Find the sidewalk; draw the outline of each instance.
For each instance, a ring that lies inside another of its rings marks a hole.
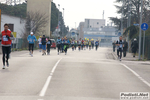
[[[128,51],[126,57],[122,57],[122,61],[132,61],[137,62],[141,64],[143,64],[150,65],[150,61],[140,61],[138,60],[138,56],[137,56],[134,58],[132,54],[133,53],[128,53]],[[114,50],[110,49],[112,52],[111,53],[116,61],[117,59],[118,61],[117,50],[114,52],[112,51]],[[123,56],[123,55],[122,54],[122,56]]]
[[[128,53],[128,51],[126,57],[125,56],[124,58],[122,53],[122,60],[129,61],[138,61],[138,57],[136,55],[135,59],[132,54],[133,53]],[[114,55],[115,60],[119,59],[118,58],[117,54],[117,50],[114,52],[112,52],[113,57]]]

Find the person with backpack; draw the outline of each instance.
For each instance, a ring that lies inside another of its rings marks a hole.
[[[50,55],[50,50],[52,43],[52,42],[48,36],[47,45],[47,55]]]
[[[46,55],[46,39],[45,35],[43,35],[42,40],[42,46],[43,54],[41,55]]]

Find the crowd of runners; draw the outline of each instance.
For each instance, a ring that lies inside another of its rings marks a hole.
[[[61,53],[65,53],[65,56],[67,54],[67,50],[70,46],[72,49],[72,51],[77,50],[77,47],[79,51],[82,50],[90,49],[88,50],[94,49],[94,46],[96,46],[96,50],[97,50],[99,45],[99,41],[97,40],[95,43],[93,39],[90,40],[85,38],[86,39],[82,39],[80,38],[79,40],[75,40],[71,38],[72,39],[67,39],[67,37],[62,38],[58,37],[57,41],[58,55]]]
[[[68,48],[72,48],[72,51],[77,50],[77,47],[79,51],[82,50],[90,49],[88,50],[94,49],[94,45],[97,51],[99,45],[99,41],[97,40],[95,43],[93,39],[90,40],[85,38],[86,39],[82,39],[80,38],[79,40],[69,39],[66,37],[61,37],[63,38],[58,37],[57,41],[56,39],[57,48],[58,56],[61,53],[65,53],[66,56],[67,54],[67,52]],[[41,36],[40,37],[38,40],[39,45],[40,53],[41,51],[43,56],[47,54],[47,55],[50,55],[50,50],[52,43],[51,39],[49,37],[47,38],[46,39],[45,35]],[[31,33],[28,37],[27,39],[29,43],[29,53],[33,58],[34,42],[37,41],[36,37],[34,35],[32,31]],[[46,52],[47,49],[47,53]]]
[[[58,56],[61,53],[65,53],[66,56],[67,54],[67,52],[68,48],[72,48],[72,51],[77,50],[77,47],[79,51],[82,50],[90,49],[88,50],[94,49],[94,45],[95,46],[97,51],[99,45],[99,41],[98,40],[94,42],[94,41],[92,38],[91,40],[84,38],[86,39],[82,39],[80,38],[79,40],[69,39],[67,37],[63,37],[63,38],[58,37],[57,41],[56,39],[57,48]],[[2,31],[0,35],[0,39],[2,47],[3,59],[2,58],[3,64],[3,69],[5,69],[5,66],[9,67],[9,61],[8,61],[10,57],[12,41],[12,40],[16,39],[13,36],[12,32],[9,29],[9,28],[8,24],[5,24],[4,27],[4,31]],[[37,39],[32,31],[29,36],[28,35],[27,40],[29,44],[29,56],[30,54],[32,58],[33,57],[33,53],[35,45],[35,41],[37,41],[38,41],[39,47],[40,52],[42,52],[42,56],[47,55],[45,54],[50,55],[50,50],[52,43],[51,39],[50,38],[45,36],[46,35],[40,36],[41,37],[37,40]]]

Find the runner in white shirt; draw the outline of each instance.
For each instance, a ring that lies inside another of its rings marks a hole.
[[[42,41],[41,43],[42,38],[41,40],[42,36],[40,36],[40,38],[38,39],[39,45],[39,49],[41,53],[42,50]]]

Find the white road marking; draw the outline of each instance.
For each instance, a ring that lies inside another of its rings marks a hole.
[[[149,83],[139,75],[133,70],[124,64],[121,63],[121,65],[122,65],[130,71],[136,76],[144,83],[149,87],[150,87],[150,83]]]
[[[47,90],[49,84],[52,78],[52,76],[57,66],[62,59],[61,57],[61,59],[57,61],[57,62],[53,68],[51,72],[49,77],[48,77],[46,82],[42,90],[43,91],[41,91],[39,96],[43,97],[43,95],[44,97]]]

